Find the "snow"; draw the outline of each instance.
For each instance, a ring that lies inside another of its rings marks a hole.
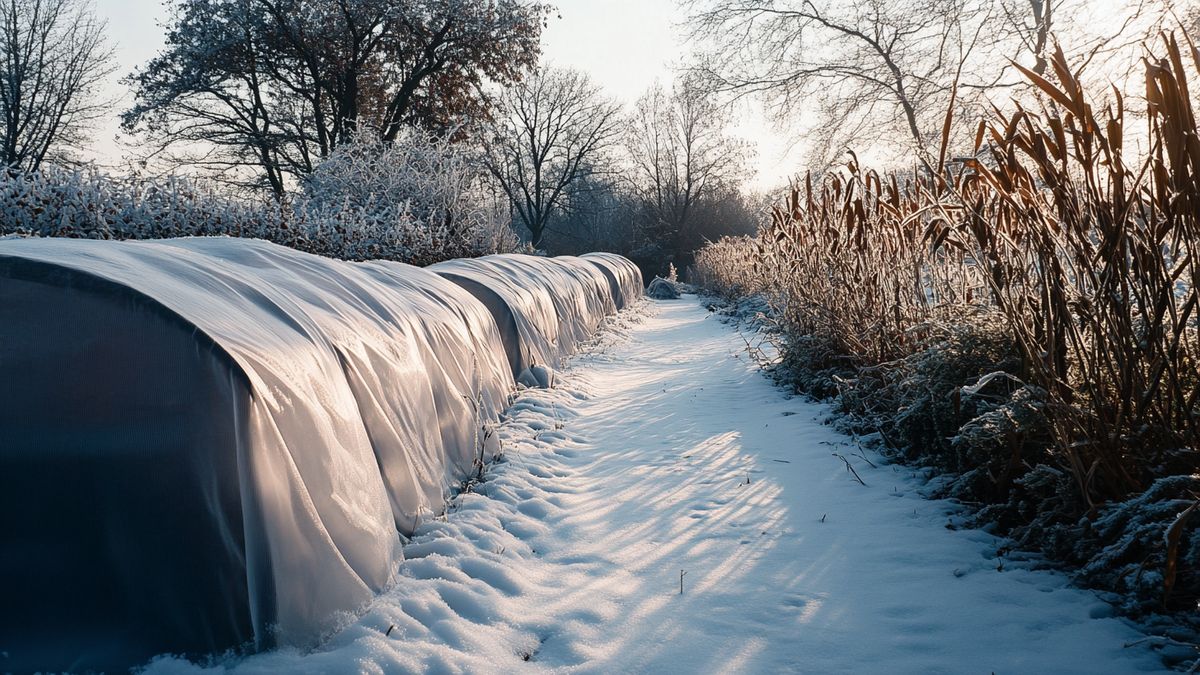
[[[905,467],[889,466],[821,423],[827,408],[783,395],[749,361],[742,338],[688,297],[629,309],[610,322],[602,337],[557,374],[556,388],[522,391],[500,429],[506,457],[490,469],[488,480],[455,499],[447,517],[423,523],[408,545],[394,585],[312,651],[285,649],[201,665],[165,656],[148,664],[149,673],[394,672],[692,672],[1108,673],[1160,671],[1160,660],[1147,646],[1122,647],[1142,636],[1091,593],[1070,587],[1065,577],[998,551],[1004,544],[983,532],[946,529],[954,505],[920,498],[921,480]],[[835,452],[846,458],[866,485],[858,483]]]

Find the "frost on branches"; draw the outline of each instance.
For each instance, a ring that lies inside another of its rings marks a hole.
[[[503,212],[489,194],[481,166],[464,148],[422,133],[408,134],[389,144],[363,136],[334,152],[305,182],[301,192],[281,202],[234,199],[187,178],[171,177],[155,181],[107,175],[93,169],[71,171],[52,168],[33,173],[0,172],[0,235],[50,236],[106,239],[138,239],[222,235],[263,239],[312,253],[350,260],[389,259],[423,266],[440,260],[516,250],[519,243]]]
[[[498,202],[489,194],[482,162],[465,147],[413,129],[391,142],[378,141],[378,134],[363,132],[334,152],[305,180],[304,191],[295,208],[313,221],[336,229],[320,233],[320,240],[341,241],[347,232],[354,232],[353,241],[346,242],[348,253],[341,256],[353,259],[388,257],[423,265],[446,259],[477,256],[516,249],[518,242]],[[390,251],[392,255],[380,255],[378,251]],[[354,227],[344,225],[348,219]]]

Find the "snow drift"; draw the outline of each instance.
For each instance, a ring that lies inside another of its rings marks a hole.
[[[0,597],[0,670],[122,668],[163,652],[202,654],[238,647],[312,644],[333,626],[338,612],[353,611],[391,583],[402,555],[399,536],[441,509],[449,487],[474,474],[498,449],[493,427],[514,385],[509,343],[514,324],[528,345],[542,329],[539,359],[566,355],[629,295],[618,294],[598,266],[583,260],[494,255],[480,266],[503,272],[510,325],[497,325],[495,308],[461,286],[427,270],[393,262],[345,263],[254,240],[199,238],[144,242],[38,239],[0,241],[0,526]]]

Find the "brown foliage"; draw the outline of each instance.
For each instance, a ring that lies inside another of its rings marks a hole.
[[[770,295],[788,335],[823,338],[861,369],[913,354],[926,342],[928,327],[977,307],[997,313],[1015,340],[1022,358],[1021,379],[1045,392],[1054,455],[1071,473],[1083,500],[1092,505],[1145,489],[1157,475],[1195,472],[1190,457],[1200,447],[1197,313],[1200,234],[1200,140],[1184,58],[1200,66],[1200,52],[1168,35],[1144,61],[1148,145],[1135,161],[1126,147],[1130,116],[1118,91],[1113,104],[1097,110],[1059,49],[1045,75],[1023,71],[1044,96],[1041,110],[994,111],[977,129],[974,159],[947,163],[944,141],[939,166],[927,165],[905,177],[862,169],[855,158],[839,171],[794,191],[760,234],[752,254],[728,272],[709,272],[709,276],[751,275]]]

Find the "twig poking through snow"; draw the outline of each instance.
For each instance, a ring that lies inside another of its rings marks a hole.
[[[861,478],[846,457],[834,451],[833,456],[837,457],[845,463],[847,469],[861,485],[866,486],[866,483]]]
[[[850,454],[857,456],[865,461],[869,465],[873,468],[879,468],[871,460],[866,457],[860,445],[859,448],[859,452]]]
[[[684,577],[687,573],[683,570],[680,570],[680,595],[684,595]]]
[[[1200,650],[1200,645],[1189,642],[1176,640],[1167,636],[1157,635],[1153,635],[1132,641],[1123,643],[1122,647],[1126,649],[1140,645],[1149,642],[1155,642],[1174,646],[1187,647]]]

